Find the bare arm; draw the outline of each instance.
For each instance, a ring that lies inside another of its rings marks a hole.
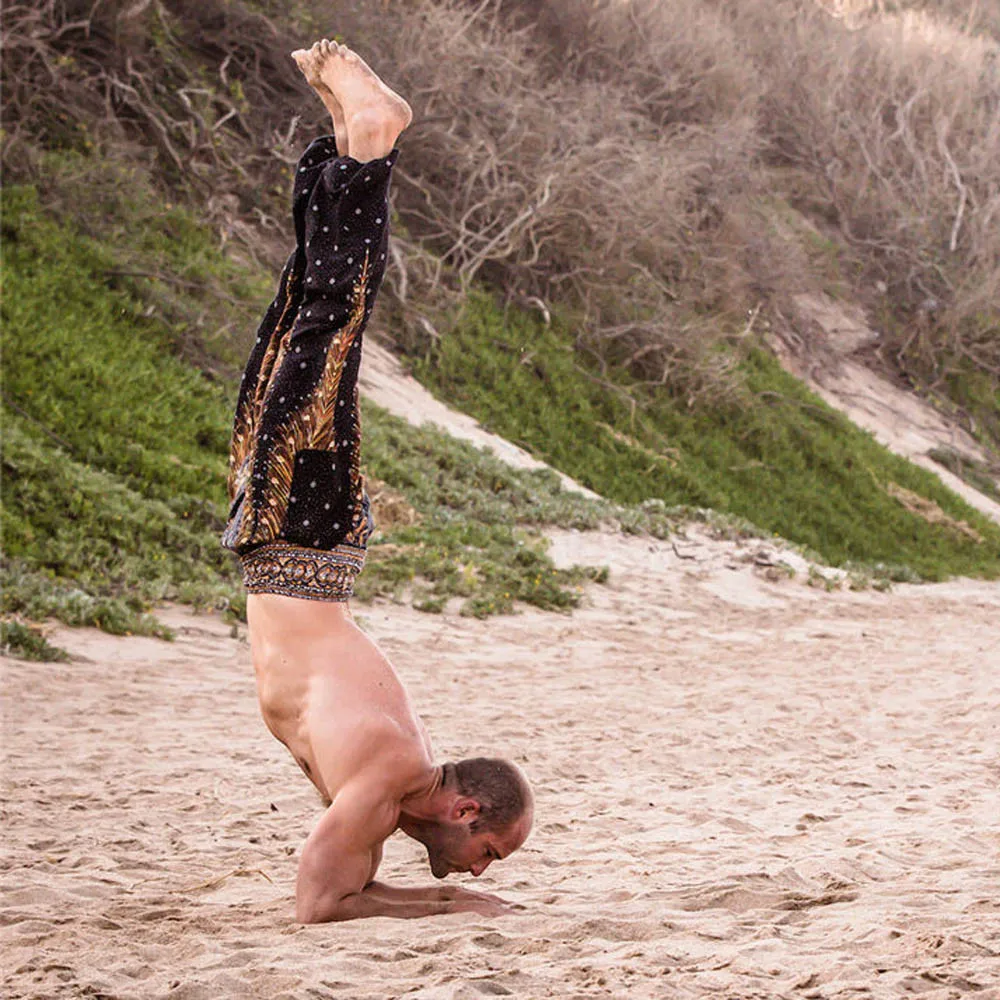
[[[346,920],[372,916],[411,918],[454,912],[475,912],[485,915],[495,915],[508,909],[499,900],[455,887],[397,888],[372,881],[382,843],[395,829],[398,819],[398,806],[391,794],[376,784],[359,781],[342,789],[306,842],[300,860],[296,892],[296,915],[300,923],[312,923]]]
[[[451,913],[470,912],[486,916],[496,916],[511,911],[511,907],[498,898],[457,887],[436,887],[400,888],[377,882],[371,882],[360,891],[344,898],[329,920],[343,920],[374,916],[385,916],[397,918],[413,918]]]

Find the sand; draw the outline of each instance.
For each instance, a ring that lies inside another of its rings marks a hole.
[[[481,998],[485,996],[683,998],[1000,997],[1000,807],[997,728],[1000,691],[1000,585],[965,581],[879,593],[813,590],[797,579],[767,583],[749,560],[754,548],[690,537],[677,543],[566,532],[554,536],[554,556],[610,564],[610,582],[588,587],[585,607],[569,616],[535,611],[483,622],[382,603],[357,609],[364,625],[390,655],[423,714],[441,760],[484,751],[508,754],[524,764],[538,790],[537,828],[523,850],[491,868],[477,885],[525,904],[523,913],[494,920],[467,915],[301,927],[292,922],[296,854],[321,809],[314,791],[259,719],[244,631],[175,606],[161,613],[179,631],[175,643],[57,628],[52,638],[77,656],[67,665],[4,660],[3,997],[174,998]],[[408,884],[432,882],[419,846],[398,835],[388,842],[382,876]]]
[[[417,426],[431,424],[457,438],[469,442],[479,449],[487,449],[507,464],[520,469],[552,468],[519,446],[485,429],[472,417],[454,409],[436,398],[427,388],[405,372],[399,359],[375,337],[368,337],[365,344],[363,361],[359,379],[360,390],[364,396],[395,415]],[[600,496],[558,470],[553,470],[564,488],[594,498]]]

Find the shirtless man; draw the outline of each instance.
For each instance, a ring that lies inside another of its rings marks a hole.
[[[325,40],[292,55],[331,113],[335,133],[312,142],[296,166],[293,207],[297,244],[282,272],[278,292],[262,322],[242,381],[233,434],[229,481],[231,508],[222,544],[239,554],[248,595],[247,618],[262,715],[270,731],[287,746],[328,807],[302,848],[295,900],[298,920],[306,923],[372,916],[414,917],[458,911],[498,916],[513,907],[497,897],[456,887],[399,888],[375,881],[384,841],[398,829],[424,844],[435,878],[462,871],[476,876],[523,845],[533,823],[533,797],[523,773],[507,760],[479,758],[436,766],[428,737],[388,659],[354,622],[348,604],[373,524],[359,461],[360,438],[357,381],[363,331],[384,272],[388,244],[389,184],[398,137],[411,121],[411,108],[346,47]]]

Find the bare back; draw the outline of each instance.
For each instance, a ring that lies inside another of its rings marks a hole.
[[[263,720],[277,739],[286,745],[326,802],[332,801],[342,787],[372,767],[397,769],[404,784],[423,781],[433,769],[429,740],[393,667],[368,636],[355,624],[346,603],[313,601],[270,594],[250,594],[247,607],[251,647]]]

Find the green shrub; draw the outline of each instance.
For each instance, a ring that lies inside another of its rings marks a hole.
[[[28,660],[45,661],[67,661],[70,657],[66,651],[50,644],[40,630],[12,621],[1,621],[0,626],[0,651],[5,655],[15,655]]]
[[[424,358],[414,360],[414,372],[448,402],[476,417],[485,427],[525,445],[535,454],[607,498],[630,506],[656,499],[667,505],[706,507],[745,519],[769,534],[778,534],[810,549],[834,566],[853,561],[904,564],[927,580],[958,573],[994,576],[1000,573],[1000,528],[953,495],[936,476],[894,455],[807,390],[762,349],[750,349],[740,365],[747,391],[737,405],[691,410],[670,393],[637,384],[620,371],[588,369],[572,349],[573,325],[557,316],[548,328],[534,315],[510,308],[503,314],[486,294],[475,294],[454,326]],[[985,539],[981,544],[913,515],[887,492],[893,482],[932,500],[955,519],[968,521]]]

